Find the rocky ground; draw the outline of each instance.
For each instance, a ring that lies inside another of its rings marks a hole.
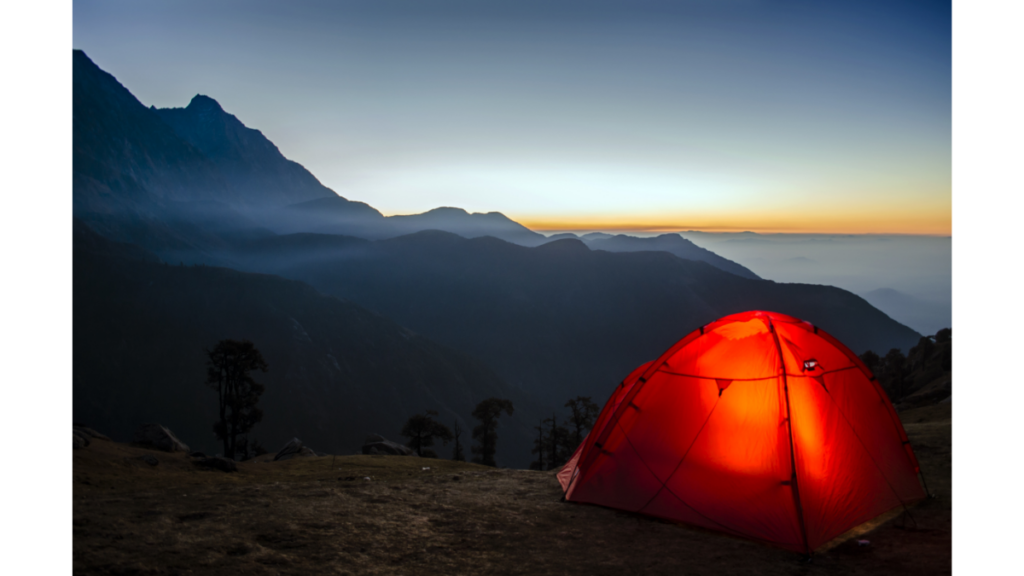
[[[189,456],[94,439],[89,446],[73,451],[73,562],[75,574],[553,574],[899,574],[904,576],[951,573],[951,403],[947,402],[901,413],[935,498],[912,509],[913,521],[898,514],[863,527],[806,562],[796,554],[728,536],[589,505],[563,503],[554,472],[495,469],[477,465],[403,456],[333,456],[298,458],[286,461],[239,463],[237,473],[199,467]],[[870,546],[858,546],[856,539],[869,539]]]

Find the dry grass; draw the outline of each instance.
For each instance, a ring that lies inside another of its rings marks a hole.
[[[356,456],[308,458],[275,463],[242,463],[236,473],[201,470],[182,455],[156,453],[131,446],[99,441],[74,453],[74,570],[76,574],[734,574],[938,574],[951,572],[951,499],[950,416],[939,405],[902,414],[936,497],[911,511],[919,527],[900,528],[903,517],[888,521],[866,535],[872,545],[860,548],[850,539],[804,563],[798,555],[752,542],[594,506],[564,503],[553,472],[497,470],[476,465],[410,457]],[[161,463],[152,467],[137,457],[147,453],[156,455]]]

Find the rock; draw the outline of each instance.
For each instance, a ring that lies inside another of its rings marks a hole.
[[[151,446],[157,449],[168,452],[175,452],[179,451],[189,453],[189,447],[176,438],[172,432],[164,426],[150,423],[141,426],[135,431],[134,439],[135,443]]]
[[[409,448],[403,445],[387,440],[381,436],[374,434],[370,434],[366,439],[362,448],[362,453],[369,455],[402,455],[407,456],[414,455],[414,452]]]
[[[232,460],[221,457],[214,457],[212,458],[204,458],[196,462],[197,465],[211,468],[227,472],[237,472],[237,464]]]
[[[79,429],[74,429],[73,432],[75,439],[74,448],[83,448],[89,446],[91,442],[91,436],[78,430]]]
[[[195,458],[207,458],[206,454],[200,451],[194,451],[189,454],[190,457]]]
[[[112,441],[109,437],[87,427],[77,425],[73,427],[75,431],[83,434],[91,438],[108,441]]]
[[[303,445],[301,441],[297,438],[293,438],[275,455],[273,460],[276,461],[285,460],[297,457],[309,457],[318,455],[315,451]]]
[[[146,454],[139,457],[143,461],[151,466],[155,466],[159,464],[159,460],[154,456],[149,454]]]

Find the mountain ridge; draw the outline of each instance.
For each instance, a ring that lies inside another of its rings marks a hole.
[[[236,239],[301,232],[328,233],[376,239],[398,236],[438,228],[470,238],[490,235],[528,247],[543,244],[549,239],[498,212],[471,213],[461,208],[441,207],[420,214],[385,216],[366,203],[348,200],[327,187],[300,164],[284,157],[276,146],[258,130],[246,126],[211,97],[199,93],[183,108],[146,107],[110,74],[100,69],[80,50],[74,50],[74,213],[106,236],[142,245],[168,260],[224,265],[217,255]],[[746,268],[694,246],[686,247],[677,243],[668,250],[683,257],[707,261],[730,272],[751,276]],[[646,239],[627,240],[606,243],[604,248],[617,251],[623,244],[652,244]],[[583,240],[597,241],[592,234]]]
[[[75,421],[87,421],[119,438],[129,438],[137,425],[156,420],[172,428],[197,449],[213,453],[220,450],[211,430],[216,417],[216,398],[205,386],[205,350],[222,338],[249,339],[258,346],[270,366],[270,372],[254,376],[268,388],[261,402],[266,416],[252,433],[270,447],[297,435],[310,446],[343,454],[357,452],[366,434],[376,432],[398,441],[405,419],[426,409],[439,409],[446,424],[458,419],[463,429],[470,430],[474,404],[492,395],[515,400],[516,414],[503,422],[499,460],[518,467],[528,467],[532,421],[542,414],[533,400],[511,387],[479,361],[399,325],[352,302],[330,297],[299,281],[214,267],[168,265],[134,246],[114,243],[99,236],[80,221],[74,222],[74,289],[73,410]]]
[[[838,288],[743,278],[698,261],[686,260],[662,251],[617,253],[591,249],[580,239],[564,239],[530,248],[491,237],[468,239],[446,232],[426,231],[406,236],[363,243],[348,242],[343,250],[334,250],[327,236],[315,240],[321,248],[315,260],[303,260],[299,253],[273,247],[293,241],[284,235],[242,247],[235,255],[239,268],[300,279],[327,293],[356,302],[438,341],[485,361],[506,381],[552,402],[579,394],[602,398],[632,369],[658,355],[691,330],[729,314],[756,308],[784,313],[818,324],[859,353],[867,349],[911,348],[921,335],[899,324],[856,295]]]

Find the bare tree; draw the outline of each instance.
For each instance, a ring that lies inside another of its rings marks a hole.
[[[544,432],[544,420],[541,420],[539,424],[534,428],[538,433],[537,439],[534,441],[534,445],[530,452],[533,454],[537,454],[538,456],[537,460],[531,463],[530,469],[539,470],[546,470],[545,465],[545,452],[546,450]]]
[[[463,448],[460,442],[461,433],[463,432],[459,425],[458,420],[455,420],[454,425],[454,435],[453,460],[465,462],[466,460]]]
[[[571,416],[570,423],[573,427],[572,434],[573,451],[583,440],[585,436],[585,432],[591,429],[599,413],[599,406],[591,400],[591,397],[578,396],[574,399],[569,399],[564,406],[570,408],[571,412]]]

